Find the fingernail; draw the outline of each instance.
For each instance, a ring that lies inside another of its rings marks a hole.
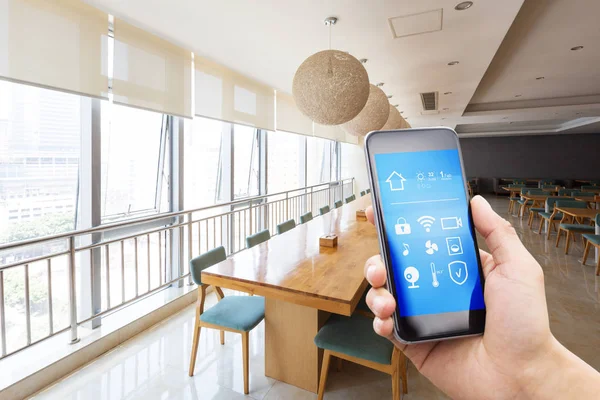
[[[374,274],[376,267],[375,265],[370,265],[367,269],[367,275],[366,277],[370,282],[372,278],[373,273]]]
[[[377,333],[378,332],[381,330],[382,322],[379,318],[375,318],[373,323],[374,325],[374,329]]]
[[[373,305],[373,311],[378,312],[382,312],[385,306],[385,302],[384,301],[381,297],[375,297],[373,300],[372,307]]]

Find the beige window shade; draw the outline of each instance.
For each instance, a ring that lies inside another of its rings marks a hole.
[[[274,108],[274,89],[257,82],[218,64],[200,57],[195,56],[195,115],[251,126],[271,131],[275,131]]]
[[[78,0],[0,0],[0,78],[12,81],[26,83],[95,97],[106,98],[108,93],[107,62],[106,54],[108,27],[108,15]]]
[[[354,144],[358,144],[358,137],[348,134],[339,126],[331,126],[321,125],[314,122],[314,136],[316,136],[332,140],[348,143]]]
[[[190,118],[192,117],[191,96],[192,85],[191,74],[191,52],[120,20],[115,19],[114,30],[114,65],[112,90],[114,102],[121,104],[168,114]]]
[[[313,134],[313,122],[298,109],[292,96],[282,92],[277,92],[276,97],[276,129],[278,130],[295,133],[312,136]]]

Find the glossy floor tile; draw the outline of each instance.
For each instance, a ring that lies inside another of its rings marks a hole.
[[[195,374],[191,379],[187,374],[189,360],[194,313],[192,306],[149,330],[142,333],[35,396],[34,399],[83,399],[87,400],[142,399],[268,399],[316,399],[316,395],[264,376],[264,322],[250,333],[250,396],[243,396],[241,339],[238,335],[226,333],[226,345],[220,346],[218,331],[202,330]],[[591,259],[585,267],[580,262],[582,251],[581,239],[573,246],[570,255],[564,255],[564,243],[556,248],[554,235],[549,241],[528,228],[526,219],[507,215],[508,200],[504,197],[489,197],[493,207],[513,224],[522,240],[544,269],[547,296],[552,329],[556,337],[571,350],[595,368],[600,370],[600,300],[599,279],[595,275]],[[346,362],[342,372],[331,369],[325,399],[391,399],[391,378],[384,374]],[[409,393],[404,399],[447,399],[410,364],[409,369]],[[207,307],[217,300],[211,294]]]

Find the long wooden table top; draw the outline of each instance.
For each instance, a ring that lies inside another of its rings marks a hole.
[[[597,210],[587,208],[583,208],[561,207],[555,207],[557,211],[559,211],[563,213],[574,217],[583,218],[594,218],[600,212]]]
[[[241,251],[222,262],[203,271],[201,280],[207,284],[251,293],[344,315],[351,315],[367,285],[363,273],[365,261],[371,256],[380,253],[375,227],[366,221],[356,220],[356,211],[367,207],[371,203],[370,196],[364,196],[329,213],[324,216],[320,216],[283,234],[274,236],[268,241],[252,248]],[[329,233],[335,233],[338,237],[338,248],[328,248],[319,246],[319,237]]]

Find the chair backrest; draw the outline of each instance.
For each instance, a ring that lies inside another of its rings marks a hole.
[[[290,219],[278,225],[277,224],[276,230],[277,228],[277,234],[281,234],[286,232],[294,228],[295,228],[296,224],[294,219]]]
[[[360,194],[361,198],[362,197],[366,195],[366,191],[361,191]]]
[[[542,187],[542,189],[552,189],[556,188],[556,185],[552,184],[543,184]]]
[[[320,215],[323,215],[329,212],[330,211],[330,207],[327,205],[325,206],[320,208]]]
[[[356,197],[354,194],[350,196],[345,199],[345,203],[347,204],[355,200],[356,198]]]
[[[193,281],[198,285],[202,285],[201,278],[201,272],[205,269],[218,263],[226,260],[226,254],[224,246],[220,246],[196,257],[190,260],[190,273]]]
[[[256,233],[252,235],[247,236],[246,239],[246,244],[247,248],[251,248],[261,243],[265,242],[269,240],[271,236],[269,231],[270,230],[266,229],[264,230]]]
[[[338,208],[342,206],[343,204],[341,200],[337,201],[334,204],[334,208]]]
[[[598,187],[594,185],[582,185],[581,188],[581,190],[587,190],[585,189],[592,190],[598,189]]]
[[[532,195],[543,195],[547,193],[543,190],[541,189],[537,189],[533,188],[535,189],[529,189],[525,190],[525,193]]]
[[[559,199],[555,197],[548,197],[546,200],[546,210],[547,208],[548,212],[552,212],[554,208],[555,204]]]
[[[513,184],[517,185],[521,184],[519,185],[525,185],[526,183],[526,181],[522,179],[513,179]]]
[[[599,226],[600,228],[600,213],[597,213],[595,219],[596,231],[596,233]]]
[[[555,181],[554,180],[546,179],[547,180],[542,180],[541,179],[540,184],[543,188],[544,185],[550,185],[554,186],[555,185]]]
[[[580,190],[573,190],[571,193],[571,197],[588,197],[592,198],[596,195],[592,192],[584,192]]]
[[[556,207],[575,208],[587,208],[587,202],[575,200],[557,200],[555,204]]]
[[[559,189],[558,194],[558,196],[571,196],[573,189]]]
[[[525,185],[523,184],[509,184],[508,187],[511,188],[518,188],[525,187]]]
[[[367,194],[371,193],[371,189],[369,187],[366,191]]]
[[[307,222],[312,220],[313,219],[313,215],[312,212],[309,212],[301,216],[300,217],[300,223],[303,224]]]

